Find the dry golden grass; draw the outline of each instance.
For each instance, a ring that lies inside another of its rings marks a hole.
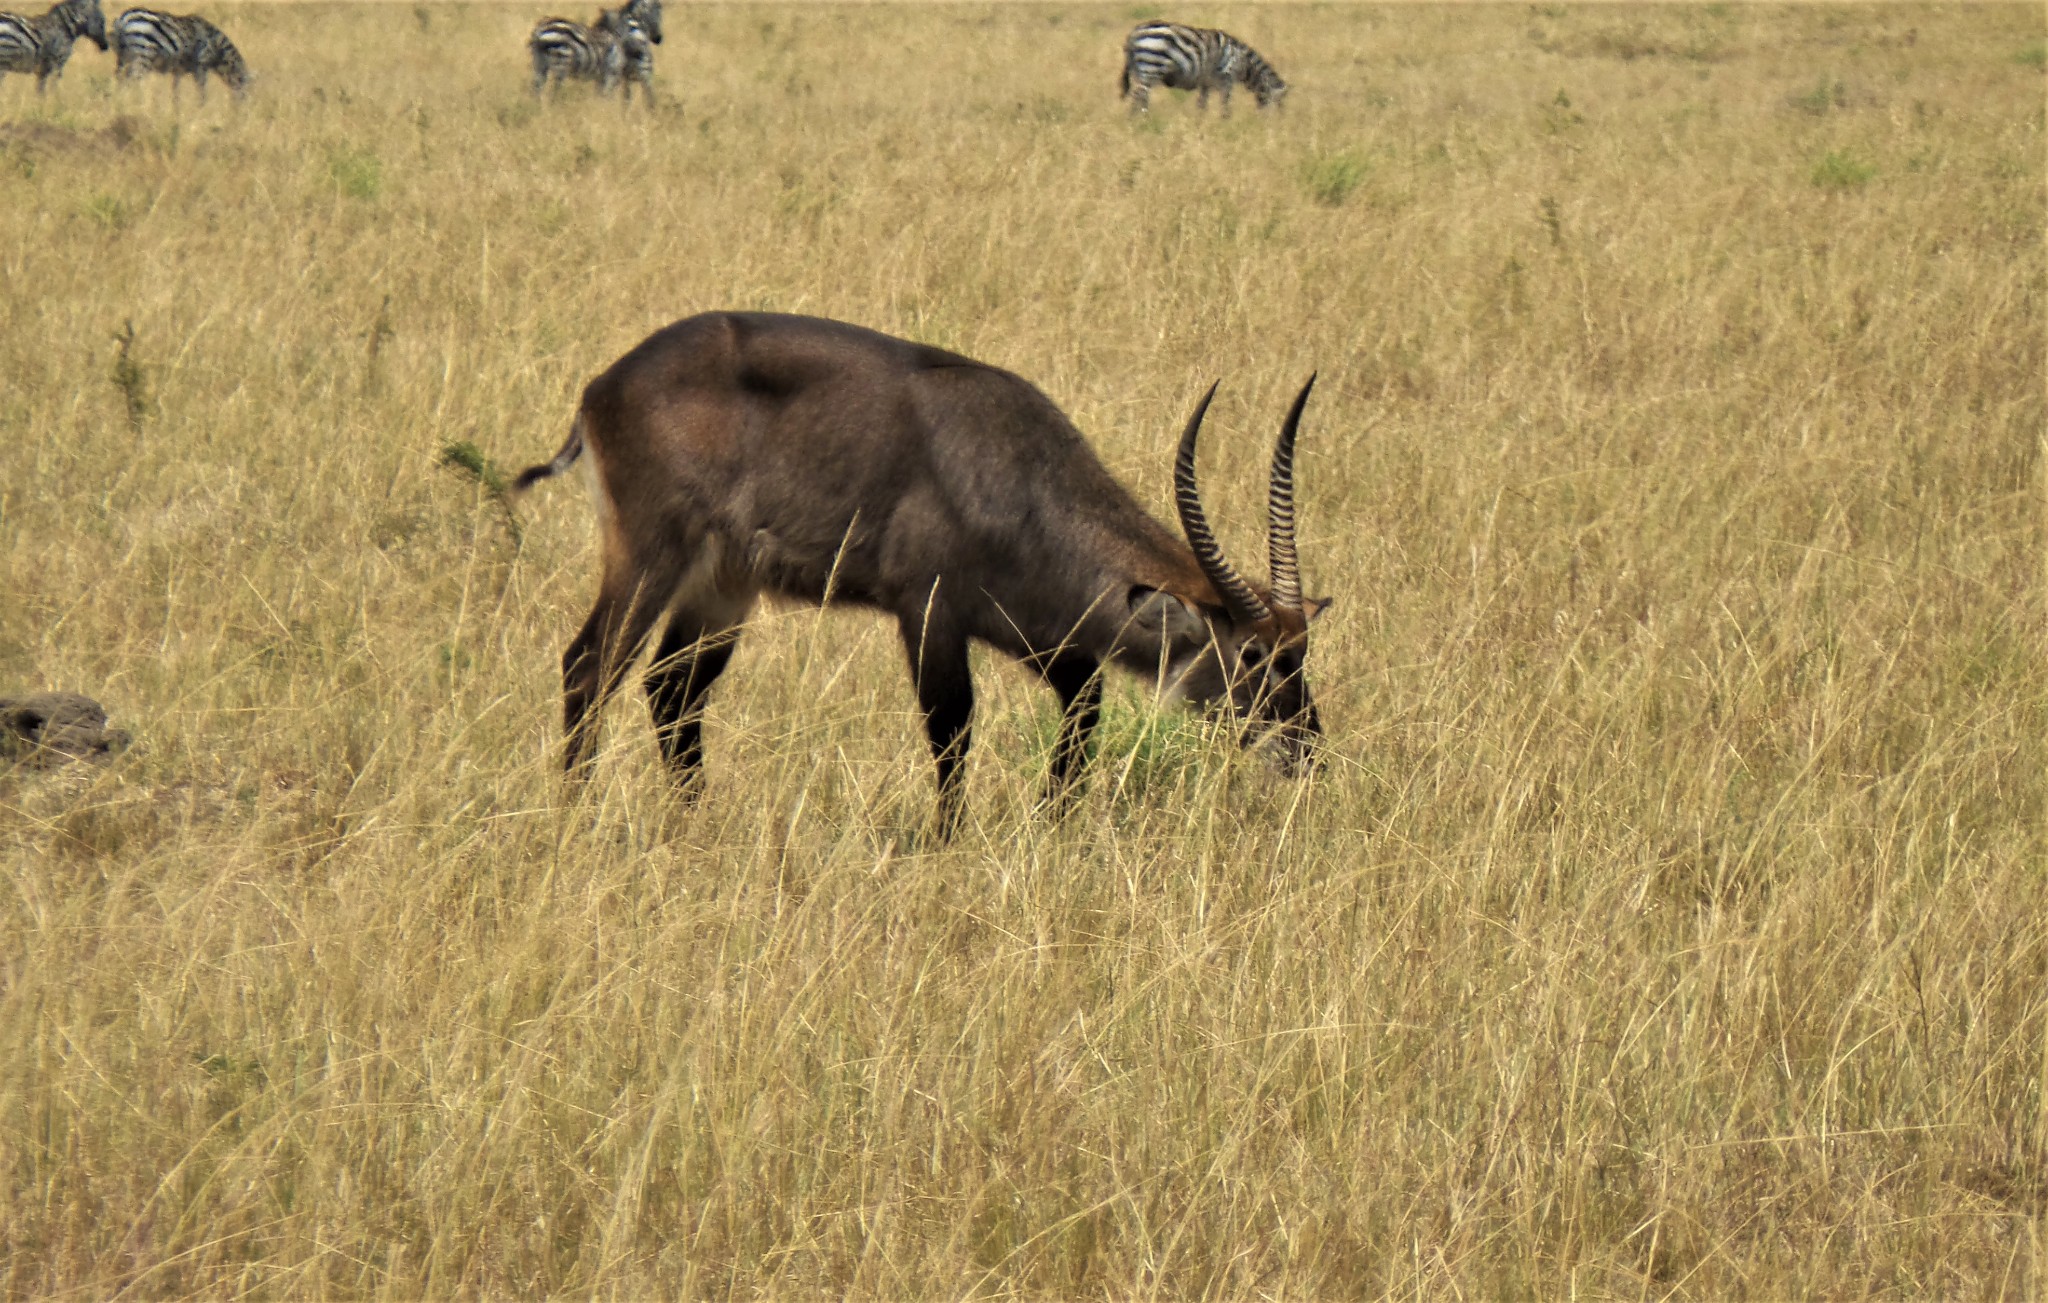
[[[50,98],[0,82],[0,685],[78,689],[104,699],[141,744],[109,767],[0,778],[0,1289],[12,1296],[372,1296],[2039,1297],[2048,1293],[2048,902],[2042,829],[2043,17],[2039,8],[1225,7],[1173,11],[1245,35],[1295,84],[1285,115],[1200,116],[1174,93],[1134,125],[1114,99],[1124,7],[670,5],[653,115],[576,93],[532,107],[521,44],[541,5],[216,7],[260,78],[246,105],[109,83],[110,58],[85,47]],[[1256,557],[1263,453],[1289,394],[1320,367],[1302,460],[1309,583],[1336,596],[1312,663],[1335,755],[1311,784],[1275,779],[1203,724],[1116,690],[1081,813],[1057,828],[1030,817],[1054,713],[1050,695],[1010,665],[984,662],[970,831],[948,850],[921,844],[932,779],[892,631],[867,615],[765,612],[712,702],[708,799],[686,811],[667,796],[637,694],[616,704],[596,786],[572,808],[554,780],[557,662],[595,583],[588,503],[556,484],[520,504],[521,547],[488,492],[437,459],[459,439],[514,467],[553,451],[584,380],[661,323],[728,305],[830,314],[964,350],[1038,381],[1163,514],[1170,438],[1203,383],[1226,377],[1209,455],[1212,508],[1238,551]]]

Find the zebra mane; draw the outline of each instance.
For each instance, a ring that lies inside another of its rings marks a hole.
[[[47,47],[43,61],[60,69],[68,59],[70,45],[81,37],[88,37],[105,49],[104,24],[98,0],[61,0],[39,16],[27,21]]]
[[[617,10],[601,10],[594,30],[605,32],[627,46],[650,41],[651,37],[643,21],[633,11],[631,4]]]
[[[98,0],[64,0],[54,5],[43,16],[45,20],[54,19],[58,20],[66,34],[74,38],[89,31],[89,15],[98,9]]]

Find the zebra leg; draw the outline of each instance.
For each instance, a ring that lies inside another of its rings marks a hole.
[[[206,101],[207,73],[205,69],[201,68],[194,71],[193,75],[198,92],[199,103],[203,106]]]
[[[1130,114],[1134,117],[1147,113],[1149,108],[1149,83],[1141,78],[1134,78],[1131,83],[1128,93],[1131,103]]]
[[[1221,116],[1226,119],[1230,116],[1232,85],[1231,81],[1225,81],[1220,88],[1221,106]]]

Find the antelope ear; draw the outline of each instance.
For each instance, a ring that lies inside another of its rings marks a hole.
[[[1322,598],[1306,598],[1302,601],[1306,621],[1311,624],[1325,612],[1333,603],[1333,598],[1326,597]]]
[[[1172,638],[1206,636],[1209,626],[1198,607],[1171,593],[1141,585],[1133,585],[1128,594],[1129,619],[1134,626]]]

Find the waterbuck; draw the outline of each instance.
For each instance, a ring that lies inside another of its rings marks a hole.
[[[1058,810],[1069,802],[1100,712],[1102,665],[1110,662],[1149,675],[1187,701],[1225,703],[1245,725],[1244,741],[1269,740],[1288,773],[1309,763],[1322,729],[1302,670],[1309,626],[1328,602],[1302,597],[1295,543],[1291,456],[1313,376],[1292,404],[1273,454],[1269,508],[1270,585],[1252,585],[1229,564],[1206,520],[1195,487],[1195,446],[1214,385],[1187,421],[1174,466],[1176,501],[1185,543],[1138,506],[1050,399],[1021,377],[962,356],[835,321],[767,313],[721,312],[690,317],[655,333],[587,385],[566,442],[551,461],[520,473],[517,489],[562,472],[587,451],[599,516],[603,573],[596,605],[563,656],[565,765],[573,776],[588,765],[598,716],[660,617],[668,621],[645,685],[663,754],[687,793],[701,768],[701,710],[758,595],[869,606],[897,619],[937,768],[941,836],[957,825],[973,698],[968,646],[976,638],[1021,660],[1043,677],[1063,703],[1046,798]]]

